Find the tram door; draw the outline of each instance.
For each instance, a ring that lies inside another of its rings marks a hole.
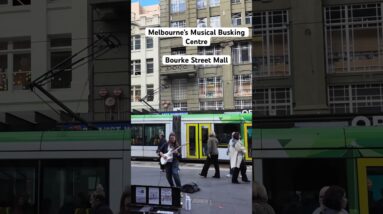
[[[358,173],[359,195],[360,214],[379,213],[383,213],[383,158],[363,158],[358,160]]]
[[[251,160],[251,156],[252,140],[252,125],[250,124],[244,124],[244,138],[245,148],[247,148],[247,152],[245,157],[246,159],[247,160]]]
[[[187,154],[187,158],[196,159],[201,159],[206,158],[206,154],[207,144],[208,137],[211,130],[211,124],[187,124],[186,139]]]

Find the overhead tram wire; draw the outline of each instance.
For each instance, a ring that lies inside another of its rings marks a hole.
[[[48,71],[42,75],[31,82],[29,86],[30,90],[37,94],[34,90],[36,88],[60,107],[74,119],[84,124],[91,129],[97,129],[92,125],[91,125],[85,120],[79,116],[59,100],[49,92],[43,87],[45,85],[53,79],[56,76],[64,71],[69,69],[73,70],[106,53],[112,49],[117,47],[121,45],[119,39],[112,34],[96,34],[97,40],[93,42],[87,46],[71,56],[59,63]],[[90,49],[91,49],[90,54],[80,58],[73,62],[71,60],[78,56],[83,52]],[[98,45],[102,42],[107,45]],[[43,98],[39,96],[40,100]],[[98,48],[96,50],[93,48]],[[44,102],[48,104],[45,100]],[[66,64],[70,63],[70,65]]]

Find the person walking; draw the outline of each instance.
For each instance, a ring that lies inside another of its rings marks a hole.
[[[181,183],[179,175],[179,162],[180,154],[178,150],[179,145],[177,141],[174,133],[170,133],[169,137],[169,141],[163,145],[162,146],[159,153],[161,157],[165,158],[167,161],[166,165],[165,163],[166,177],[170,186],[172,187],[174,186],[173,179],[174,177],[174,182],[176,183],[176,187],[182,188],[181,187]],[[168,151],[172,151],[168,156],[164,155],[166,154],[169,152]]]
[[[244,155],[246,152],[246,150],[241,141],[239,132],[235,132],[233,136],[233,143],[232,147],[233,147],[231,159],[230,160],[231,168],[233,168],[232,183],[238,184],[238,177],[240,171],[241,173],[243,183],[244,182],[250,182],[247,177],[246,172],[246,166],[244,162]]]
[[[160,153],[160,150],[163,145],[166,144],[166,140],[163,132],[161,131],[159,134],[160,139],[159,140],[159,144],[158,144],[156,153],[157,153],[159,157],[161,157],[159,153]],[[161,172],[164,172],[165,168],[165,165],[162,165],[160,161],[159,162]]]
[[[213,178],[220,178],[220,173],[218,161],[218,140],[214,132],[211,132],[208,139],[207,144],[207,157],[204,163],[204,165],[200,175],[206,178],[207,176],[208,171],[210,167],[211,163],[213,163],[215,168],[215,176],[214,174]]]
[[[252,205],[253,203],[252,209],[252,213],[255,214],[275,214],[275,212],[273,208],[267,203],[268,199],[266,188],[262,185],[256,182],[253,185],[253,192],[252,197],[253,200]]]
[[[234,148],[232,147],[233,143],[233,136],[235,132],[232,132],[231,137],[231,139],[229,141],[227,150],[227,154],[229,157],[229,162],[231,161],[231,158],[233,151]],[[233,169],[231,167],[231,163],[229,163],[229,168],[230,168],[229,174],[228,174],[225,176],[229,178],[231,177],[233,173]]]

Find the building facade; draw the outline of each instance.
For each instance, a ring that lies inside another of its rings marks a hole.
[[[139,5],[139,1],[131,4],[132,23],[131,54],[131,106],[132,110],[142,111],[144,109],[151,112],[151,107],[157,110],[159,109],[159,92],[160,88],[159,83],[159,38],[145,37],[145,27],[159,27],[160,23],[160,10],[159,5],[152,5],[143,7]],[[146,105],[145,103],[140,101],[141,98],[151,106]]]
[[[373,135],[381,127],[356,127],[360,126],[382,126],[383,97],[382,36],[382,21],[383,1],[341,0],[325,0],[321,1],[309,0],[288,1],[282,0],[258,0],[253,2],[254,20],[253,119],[254,134],[253,155],[253,179],[264,184],[272,196],[269,201],[277,213],[283,211],[287,197],[298,197],[297,203],[307,204],[316,196],[321,188],[326,185],[337,185],[346,189],[349,213],[373,213],[374,203],[382,198],[377,192],[381,189],[380,181],[374,179],[383,175],[383,163],[381,154],[364,152],[381,146],[381,137]],[[364,142],[367,148],[359,149]],[[283,174],[283,183],[279,176]]]
[[[231,55],[232,63],[228,65],[184,65],[176,66],[160,65],[160,83],[162,86],[160,97],[161,98],[160,109],[164,111],[193,111],[218,110],[251,109],[251,101],[252,59],[251,32],[249,38],[212,38],[210,47],[182,46],[182,38],[160,38],[160,58],[164,55]],[[246,0],[227,1],[213,0],[161,0],[161,27],[248,27],[252,32],[252,1]]]
[[[57,114],[53,112],[47,104],[54,105],[52,101],[45,97],[37,90],[35,95],[28,87],[31,82],[79,50],[87,46],[88,42],[87,13],[87,3],[82,1],[45,0],[32,2],[27,0],[6,0],[0,2],[0,24],[1,28],[0,35],[0,97],[0,112],[31,112],[38,111],[58,119]],[[75,69],[70,67],[44,84],[45,89],[55,96],[76,113],[87,113],[89,89],[88,78],[88,66],[84,65]],[[73,61],[86,55],[86,51],[77,57]],[[44,102],[36,95],[43,96]]]
[[[254,78],[254,114],[260,116],[275,116],[309,114],[323,114],[374,113],[383,111],[383,72],[381,52],[382,52],[381,26],[382,1],[345,1],[337,0],[315,1],[276,1],[255,1],[254,6],[255,21],[254,26]]]

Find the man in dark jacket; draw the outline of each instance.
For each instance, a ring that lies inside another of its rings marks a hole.
[[[218,161],[218,141],[216,137],[214,132],[211,132],[209,136],[209,138],[207,142],[207,157],[204,164],[203,168],[200,174],[202,176],[206,178],[208,171],[210,167],[211,163],[213,163],[215,168],[215,176],[214,174],[213,178],[220,178],[220,173]]]

